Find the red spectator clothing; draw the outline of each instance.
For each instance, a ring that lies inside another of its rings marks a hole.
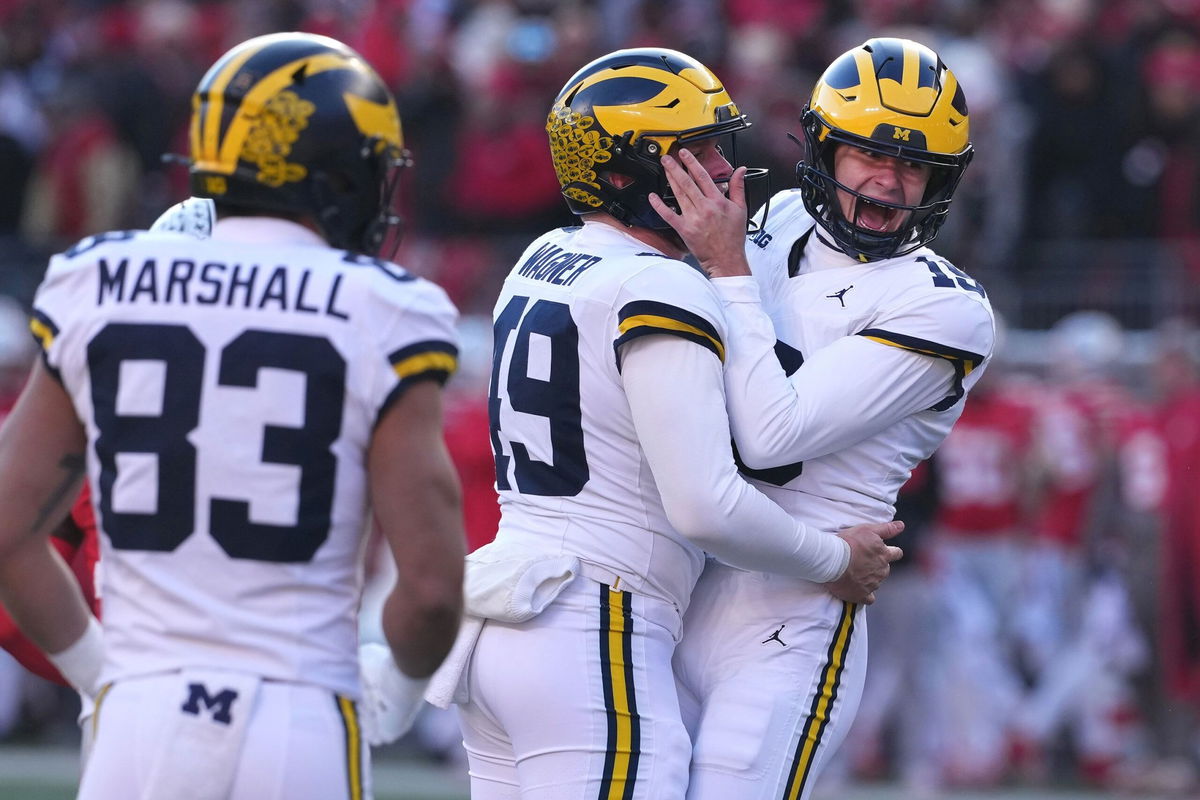
[[[98,113],[80,119],[54,140],[42,154],[38,169],[45,177],[51,189],[54,200],[53,234],[64,240],[77,240],[95,231],[90,228],[85,169],[90,159],[98,153],[118,147],[117,135],[110,122]]]
[[[374,68],[386,85],[393,88],[404,86],[413,81],[412,71],[414,59],[411,48],[396,44],[407,40],[407,22],[410,13],[409,2],[377,2],[373,4],[358,30],[347,38],[347,42]]]
[[[1167,445],[1159,429],[1158,421],[1151,410],[1140,405],[1130,404],[1112,424],[1121,503],[1128,509],[1140,512],[1153,512],[1161,510],[1167,489],[1168,474]]]
[[[726,10],[730,28],[740,28],[747,25],[763,25],[799,37],[810,33],[819,22],[826,10],[825,3],[820,0],[733,0],[727,4]]]
[[[1200,391],[1193,390],[1190,394],[1170,400],[1159,409],[1158,422],[1166,452],[1166,488],[1163,505],[1164,531],[1160,560],[1162,572],[1160,584],[1160,647],[1167,688],[1173,696],[1200,706]]]
[[[1051,391],[1042,399],[1039,420],[1040,455],[1048,471],[1047,487],[1037,517],[1035,533],[1041,538],[1071,547],[1078,547],[1087,525],[1105,464],[1110,455],[1113,438],[1112,426],[1125,400],[1110,384],[1094,382]]]
[[[88,488],[86,484],[75,503],[70,516],[71,521],[78,530],[79,536],[78,541],[69,541],[55,536],[50,540],[73,572],[93,613],[100,616],[100,602],[96,592],[95,572],[99,557],[99,542]],[[4,609],[0,606],[0,647],[7,651],[26,668],[45,679],[64,685],[67,683],[41,651],[18,630],[14,622]]]
[[[463,513],[468,553],[493,540],[497,532],[500,518],[498,496],[495,487],[495,462],[490,443],[490,423],[485,397],[462,400],[448,407],[446,412],[445,439],[452,460],[457,468],[463,491]]]
[[[462,216],[483,221],[501,221],[518,220],[556,208],[562,203],[561,190],[551,162],[546,155],[546,134],[542,122],[519,122],[509,126],[481,125],[464,127],[460,133],[457,147],[458,161],[446,186],[448,199]]]
[[[1023,475],[1031,457],[1034,433],[1034,415],[1030,406],[994,391],[970,395],[962,415],[935,455],[938,464],[939,508],[936,518],[938,526],[955,534],[972,536],[1007,535],[1025,522],[1022,504]]]

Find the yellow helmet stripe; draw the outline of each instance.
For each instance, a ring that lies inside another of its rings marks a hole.
[[[710,88],[700,88],[701,97],[692,94],[697,87],[690,84],[686,90],[677,83],[672,86],[672,80],[693,83],[688,78],[667,73],[658,68],[640,65],[635,65],[616,72],[606,71],[590,76],[580,83],[584,88],[615,78],[640,78],[665,85],[660,94],[634,107],[593,105],[592,114],[604,129],[616,136],[622,135],[632,122],[638,123],[631,128],[634,142],[647,132],[679,130],[683,127],[698,126],[714,122],[715,108],[728,105],[733,115],[739,113],[727,91],[719,83]],[[662,107],[655,102],[665,95],[677,100],[682,93],[683,105]],[[669,147],[672,136],[657,141],[664,147]]]
[[[385,104],[375,102],[359,95],[344,93],[343,98],[358,130],[366,137],[378,137],[398,147],[403,147],[402,133],[399,121],[399,115],[391,101]]]
[[[903,50],[903,61],[901,85],[906,91],[915,93],[919,89],[920,71],[920,52],[915,48],[905,46]]]
[[[200,100],[199,92],[193,100],[195,105],[192,122],[191,139],[192,154],[194,158],[206,154],[213,154],[217,152],[220,122],[223,112],[224,90],[233,77],[251,57],[261,51],[261,48],[248,48],[231,58],[229,62],[214,78],[204,92],[208,102],[208,109],[202,122],[199,115]]]
[[[623,78],[642,78],[665,84],[673,77],[677,77],[695,85],[702,82],[705,86],[696,86],[703,92],[707,94],[726,94],[724,87],[720,84],[709,81],[694,70],[684,70],[685,73],[694,76],[690,78],[682,74],[677,76],[660,68],[643,65],[632,65],[618,70],[607,70],[590,75],[580,82],[581,85],[589,86],[618,77]]]
[[[247,112],[239,115],[233,120],[221,144],[218,160],[221,165],[234,165],[250,130],[251,118],[268,99],[294,82],[293,76],[301,66],[305,66],[307,76],[345,66],[348,60],[345,55],[338,53],[324,53],[313,56],[307,56],[284,65],[264,77],[248,91],[241,104]]]

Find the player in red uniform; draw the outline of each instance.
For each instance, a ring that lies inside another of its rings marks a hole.
[[[1123,349],[1123,333],[1114,318],[1100,312],[1082,310],[1060,320],[1050,332],[1055,384],[1042,403],[1041,448],[1048,465],[1048,488],[1038,517],[1036,546],[1026,561],[1027,602],[1022,623],[1033,686],[1014,715],[1015,739],[1026,753],[1046,750],[1062,731],[1070,736],[1082,777],[1102,785],[1113,779],[1131,753],[1132,733],[1139,720],[1130,680],[1146,661],[1146,642],[1135,621],[1125,569],[1131,555],[1148,547],[1153,515],[1162,487],[1162,449],[1145,413],[1118,378],[1119,359]]]
[[[52,543],[76,576],[93,613],[99,617],[100,602],[96,592],[95,574],[99,558],[99,547],[90,493],[86,484],[72,509],[69,517],[52,536]],[[68,684],[39,649],[21,633],[6,611],[0,606],[0,646],[25,667],[41,677],[62,685]]]
[[[989,784],[998,778],[1005,767],[1009,717],[1022,689],[1011,654],[1019,647],[1020,631],[1015,611],[1019,606],[1023,556],[1029,540],[1030,502],[1037,492],[1038,461],[1033,408],[1023,399],[1027,384],[1014,391],[1001,361],[978,383],[954,429],[934,457],[940,497],[931,548],[941,607],[949,614],[940,629],[937,647],[941,655],[930,660],[938,691],[930,693],[930,727],[935,731],[954,730],[956,735],[936,742],[944,779],[953,784]]]
[[[1197,491],[1196,465],[1200,464],[1200,361],[1189,345],[1194,343],[1195,331],[1179,325],[1181,329],[1169,334],[1155,366],[1155,377],[1160,397],[1156,417],[1167,451],[1167,483],[1164,502],[1164,535],[1161,555],[1162,577],[1160,588],[1161,626],[1161,655],[1167,690],[1174,699],[1187,702],[1195,709],[1200,709],[1200,652],[1196,649],[1200,636],[1200,495]]]
[[[85,484],[68,517],[52,537],[52,542],[77,578],[93,614],[99,617],[100,609],[96,578],[99,558],[99,543],[89,487]],[[26,314],[0,301],[0,410],[0,421],[6,418],[23,386],[36,348],[29,334]],[[0,605],[0,647],[7,651],[22,665],[42,678],[63,685],[68,684],[45,656],[17,627],[5,609]],[[155,222],[149,230],[184,232],[200,238],[207,238],[214,220],[211,201],[190,199],[170,207]],[[9,319],[14,315],[20,319],[14,326]],[[11,339],[19,335],[20,346]]]

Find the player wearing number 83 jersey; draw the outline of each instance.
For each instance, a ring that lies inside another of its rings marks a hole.
[[[453,641],[461,608],[463,543],[457,481],[442,439],[440,386],[456,369],[455,309],[441,289],[375,256],[395,222],[390,207],[398,170],[407,163],[395,101],[372,69],[340,41],[306,34],[275,34],[242,42],[212,66],[194,95],[191,158],[194,193],[212,199],[217,218],[207,239],[200,228],[97,234],[52,259],[35,299],[32,329],[44,353],[0,438],[0,597],[73,685],[96,698],[93,745],[82,779],[79,798],[160,797],[223,800],[269,796],[361,799],[370,795],[369,759],[355,705],[360,696],[357,624],[367,523],[373,518],[389,545],[402,587],[390,593],[382,613],[392,677],[418,683],[436,669]],[[44,540],[86,471],[101,536],[103,632],[87,614]]]
[[[368,498],[363,462],[374,424],[390,401],[415,380],[452,373],[455,363],[454,309],[441,290],[392,264],[325,248],[319,236],[287,220],[237,217],[218,221],[208,241],[179,234],[132,233],[97,238],[53,259],[35,301],[35,324],[47,362],[66,386],[89,433],[88,477],[96,492],[102,530],[107,663],[101,680],[235,658],[246,667],[273,678],[317,683],[344,694],[357,694],[356,629],[353,623],[360,586],[358,559]],[[300,583],[304,593],[280,591]]]

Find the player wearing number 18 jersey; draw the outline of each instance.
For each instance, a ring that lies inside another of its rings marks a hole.
[[[395,172],[406,162],[395,103],[375,73],[352,50],[329,38],[281,33],[246,41],[215,63],[195,96],[191,141],[193,193],[213,198],[219,219],[206,240],[173,231],[100,234],[53,258],[35,300],[33,329],[44,358],[0,437],[0,592],[13,615],[78,689],[98,695],[93,742],[79,797],[362,797],[369,794],[369,763],[358,725],[357,617],[369,507],[391,545],[402,586],[387,602],[383,625],[399,668],[417,679],[434,671],[452,643],[461,602],[462,536],[456,480],[441,440],[440,385],[455,369],[455,309],[440,289],[373,255],[387,231]],[[56,524],[84,471],[93,490],[102,547],[103,638],[87,619],[40,533]]]
[[[729,321],[728,407],[735,440],[756,486],[814,531],[893,517],[895,497],[915,465],[934,451],[950,430],[992,350],[995,328],[983,287],[929,250],[972,152],[962,89],[934,51],[909,40],[883,38],[870,40],[835,59],[818,82],[803,118],[807,154],[798,167],[801,187],[774,197],[764,229],[746,242],[734,227],[709,242],[690,211],[721,208],[726,202],[687,161],[666,163],[673,189],[686,197],[682,217],[670,216],[702,264],[709,267]],[[747,572],[711,561],[696,588],[676,660],[685,718],[695,736],[689,800],[803,800],[810,796],[815,777],[844,737],[857,709],[867,662],[864,609],[810,582]]]

